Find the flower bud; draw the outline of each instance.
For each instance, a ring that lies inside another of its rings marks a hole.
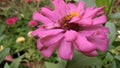
[[[20,43],[25,41],[25,38],[23,37],[18,37],[16,41],[16,43]]]

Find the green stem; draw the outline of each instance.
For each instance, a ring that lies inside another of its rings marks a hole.
[[[13,54],[18,53],[23,50],[25,50],[31,47],[26,47],[24,48],[23,48],[13,53]]]
[[[108,9],[107,15],[106,13],[108,19],[110,18],[108,17],[111,9],[114,2],[114,0],[112,0]]]

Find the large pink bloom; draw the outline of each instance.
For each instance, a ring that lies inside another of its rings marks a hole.
[[[97,8],[95,7],[86,8],[84,3],[83,2],[79,2],[77,5],[70,3],[66,3],[62,0],[53,0],[53,2],[52,2],[55,8],[54,10],[49,10],[51,9],[45,8],[46,7],[41,8],[40,12],[34,12],[33,17],[33,19],[38,21],[42,23],[42,25],[36,30],[32,32],[33,37],[34,36],[38,36],[37,44],[37,48],[39,49],[41,53],[44,57],[49,58],[55,50],[56,49],[58,48],[58,51],[59,57],[65,60],[71,60],[73,56],[73,52],[74,48],[80,52],[88,56],[97,56],[98,54],[97,52],[98,50],[104,52],[107,50],[108,44],[108,40],[106,34],[108,33],[108,29],[103,26],[103,25],[106,21],[106,17],[103,11],[104,7]]]

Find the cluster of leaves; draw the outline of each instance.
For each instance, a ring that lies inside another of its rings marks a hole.
[[[104,25],[110,29],[110,34],[109,32],[108,37],[110,41],[108,51],[105,53],[99,53],[101,54],[97,57],[87,57],[75,51],[73,60],[71,61],[64,61],[58,58],[56,53],[54,53],[52,57],[48,59],[43,58],[40,54],[38,50],[36,48],[35,39],[27,36],[28,32],[33,30],[36,28],[34,27],[30,27],[28,26],[28,22],[31,20],[32,14],[35,11],[39,11],[39,8],[43,6],[48,6],[52,7],[50,3],[50,0],[40,0],[39,4],[33,1],[32,3],[26,3],[25,0],[11,0],[7,1],[5,0],[5,2],[0,2],[0,24],[1,22],[0,29],[0,45],[4,46],[4,50],[0,51],[0,67],[9,68],[26,68],[30,67],[37,68],[120,68],[120,38],[116,37],[120,35],[120,34],[116,32],[120,30],[120,8],[120,4],[119,0],[118,1],[112,0],[81,0],[85,2],[87,6],[95,6],[99,7],[101,6],[105,6],[105,12],[108,19],[108,22]],[[12,17],[15,16],[19,18],[19,20],[16,24],[12,26],[8,26],[5,24],[5,20],[10,17]],[[11,55],[14,59],[11,63],[7,62],[3,63],[5,58],[7,55]],[[16,43],[16,39],[20,36],[22,36],[26,39],[24,42],[20,43]],[[80,0],[66,0],[66,2],[68,1],[72,1],[77,2]],[[117,1],[118,5],[115,4]],[[29,66],[27,67],[24,66]]]
[[[24,1],[26,0],[4,0],[0,2],[0,46],[3,46],[5,48],[1,51],[0,49],[0,68],[17,68],[21,66],[20,64],[21,64],[25,66],[30,66],[31,64],[32,63],[36,63],[36,64],[40,62],[40,60],[45,60],[40,54],[36,47],[36,42],[34,38],[33,37],[29,37],[28,34],[28,33],[36,28],[37,27],[32,27],[28,26],[28,23],[31,19],[32,21],[32,15],[34,11],[39,11],[39,8],[43,6],[47,6],[48,3],[50,7],[50,2],[49,0],[45,2],[44,0],[40,0],[40,2],[37,2],[37,3],[33,1],[34,2],[28,3]],[[10,26],[5,23],[5,22],[8,18],[12,18],[10,17],[17,17],[18,19],[18,20],[14,25]],[[13,61],[12,63],[4,60],[7,55],[8,57],[8,55],[12,56],[14,60]],[[17,38],[19,38],[20,37],[24,37],[25,39],[25,41],[18,43],[16,42]],[[30,61],[31,63],[29,63]],[[22,66],[21,68],[23,68]],[[1,47],[0,48],[1,50]],[[14,66],[15,65],[17,66]]]

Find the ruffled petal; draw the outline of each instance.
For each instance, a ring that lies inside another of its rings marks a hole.
[[[79,35],[76,41],[75,41],[77,48],[78,46],[79,51],[81,51],[85,53],[88,53],[93,51],[96,50],[96,45],[95,45],[92,43],[88,41],[90,40],[86,39],[88,38],[83,35]]]
[[[58,46],[59,45],[53,45],[51,46],[42,48],[40,51],[43,56],[47,58],[49,58]]]
[[[53,0],[52,2],[55,8],[55,10],[54,10],[59,19],[62,19],[60,18],[64,17],[64,14],[65,16],[67,12],[66,9],[67,4],[63,1],[65,0]]]
[[[65,35],[63,36],[65,36],[65,40],[68,41],[73,41],[77,39],[77,32],[72,30],[68,30],[70,31],[66,31]]]
[[[63,37],[63,34],[57,34],[59,35],[50,36],[46,37],[42,39],[41,38],[41,42],[44,46],[48,46],[46,47],[56,44],[54,43],[59,43]]]
[[[78,22],[78,24],[80,24],[82,26],[91,26],[93,24],[93,20],[90,18],[85,18],[87,19],[83,19]]]
[[[38,12],[34,12],[33,16],[33,20],[35,20],[41,22],[42,24],[49,25],[54,24],[51,20],[44,16]]]
[[[98,55],[97,51],[93,51],[89,53],[82,53],[85,54],[87,56],[94,57]]]
[[[94,19],[93,20],[93,25],[95,25],[104,24],[107,20],[105,15],[103,15]]]
[[[43,38],[49,36],[53,36],[57,34],[62,33],[64,31],[61,29],[55,29],[51,30],[48,30],[40,32],[38,33],[40,33],[39,36],[41,38]]]
[[[108,47],[109,41],[106,37],[104,38],[103,39],[104,35],[102,38],[93,36],[89,37],[88,36],[89,41],[95,45],[96,45],[97,49],[98,50],[99,50],[103,52],[105,52],[106,51]]]
[[[40,12],[44,15],[51,20],[55,22],[59,19],[57,17],[54,13],[54,12],[47,8],[43,8],[45,7],[41,8]]]
[[[47,37],[48,36],[53,36],[63,32],[63,30],[61,29],[59,29],[47,30],[43,28],[38,28],[38,29],[32,32],[31,35],[33,36],[37,36],[42,39],[43,38]]]
[[[79,21],[81,18],[77,16],[76,16],[72,18],[69,23],[71,23]]]
[[[84,15],[83,18],[92,18],[96,16],[96,14],[97,14],[102,11],[103,11],[104,7],[99,7],[101,8],[97,8],[93,9],[95,8],[91,8],[89,9],[88,7],[88,10],[86,10]]]
[[[39,38],[37,41],[37,49],[41,50],[40,49],[44,46],[43,45],[40,40]]]
[[[72,4],[73,3],[68,3],[67,6],[67,10],[66,8],[67,12],[67,13],[76,12],[77,8],[76,5]]]
[[[82,16],[85,10],[85,3],[81,2],[78,3],[77,12],[80,13],[78,14]]]
[[[59,48],[58,55],[59,55],[61,59],[67,60],[71,60],[73,56],[73,47],[71,42],[66,42],[68,41],[63,40]]]
[[[33,31],[32,31],[31,35],[34,36],[39,36],[40,35],[41,37],[41,33],[42,33],[47,30],[42,27],[39,27],[39,28]]]

